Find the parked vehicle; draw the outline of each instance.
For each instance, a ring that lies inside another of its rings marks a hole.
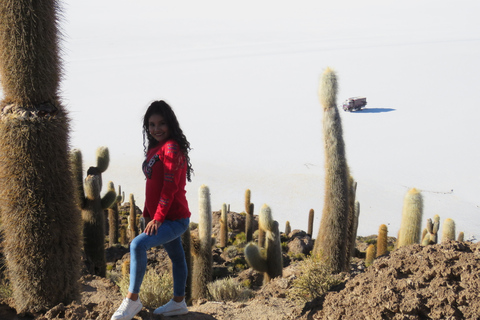
[[[351,97],[353,98],[349,98],[343,102],[343,109],[350,112],[353,111],[361,110],[361,108],[365,107],[367,103],[366,98],[367,97]]]

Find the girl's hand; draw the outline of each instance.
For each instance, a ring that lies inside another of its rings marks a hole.
[[[148,235],[156,235],[159,227],[160,227],[162,223],[153,219],[146,225],[144,232],[145,233]]]

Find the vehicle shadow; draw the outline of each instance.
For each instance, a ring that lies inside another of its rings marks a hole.
[[[365,108],[358,111],[355,111],[355,113],[382,113],[396,111],[396,109],[390,108]]]

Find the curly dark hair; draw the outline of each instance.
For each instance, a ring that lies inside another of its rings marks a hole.
[[[189,156],[189,152],[191,149],[190,145],[180,126],[175,114],[170,106],[165,101],[161,100],[152,102],[145,113],[143,121],[143,138],[144,152],[146,156],[148,151],[158,145],[158,141],[151,136],[149,132],[149,120],[152,115],[157,114],[162,116],[168,126],[170,134],[170,138],[174,140],[178,143],[181,150],[184,154],[187,164],[187,180],[191,183],[191,175],[193,171]]]

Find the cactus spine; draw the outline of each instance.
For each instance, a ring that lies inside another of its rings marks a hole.
[[[90,273],[104,277],[106,276],[105,239],[104,234],[105,227],[104,210],[111,206],[116,199],[115,189],[111,188],[102,198],[100,195],[102,184],[102,173],[108,168],[109,158],[108,148],[104,147],[97,148],[97,166],[88,168],[84,185],[81,167],[83,168],[81,152],[77,150],[72,151],[72,164],[75,174],[78,188],[77,193],[77,199],[82,213],[83,225],[83,241],[84,249],[87,260],[87,268]]]
[[[337,84],[337,80],[335,72],[328,67],[323,74],[320,85],[319,92],[319,98],[323,108],[323,130],[325,153],[325,190],[324,205],[319,232],[313,250],[313,254],[318,256],[330,263],[334,273],[338,273],[344,271],[345,267],[347,227],[349,208],[348,193],[349,195],[348,174],[348,170],[345,153],[341,120],[336,106]]]
[[[314,209],[310,209],[309,213],[308,224],[307,234],[312,238],[313,234],[313,230],[314,214]]]
[[[401,224],[398,237],[398,243],[397,248],[413,244],[420,243],[421,231],[421,223],[423,212],[423,201],[422,196],[419,190],[412,188],[407,193],[404,199]]]
[[[376,257],[379,257],[386,254],[388,252],[387,248],[388,244],[387,240],[388,230],[387,226],[383,223],[379,228],[379,230],[377,240],[377,248]]]
[[[455,228],[455,224],[454,220],[448,218],[444,221],[442,229],[442,237],[441,242],[444,242],[450,240],[455,240],[456,238],[455,236],[456,232]]]
[[[193,280],[192,287],[192,299],[203,299],[207,297],[207,285],[212,279],[213,266],[212,249],[212,241],[211,237],[212,233],[212,215],[210,199],[210,193],[209,189],[206,185],[202,185],[199,190],[199,221],[198,228],[199,244],[198,253],[195,258],[192,280]]]
[[[227,205],[224,203],[222,206],[220,221],[220,236],[219,247],[223,249],[227,246],[228,236],[228,226],[227,209]]]
[[[80,276],[81,246],[81,223],[79,211],[71,200],[74,189],[68,158],[69,138],[69,116],[61,104],[58,90],[61,74],[61,67],[59,55],[59,34],[57,26],[59,2],[54,0],[36,1],[0,1],[0,75],[3,94],[0,104],[0,198],[0,207],[3,235],[2,250],[5,255],[7,270],[13,293],[14,304],[18,313],[43,311],[60,303],[68,304],[78,296],[78,280]]]
[[[279,229],[278,226],[278,222],[273,220],[270,207],[266,205],[263,205],[260,212],[259,219],[260,228],[266,231],[266,251],[265,256],[262,254],[260,248],[251,242],[245,248],[245,257],[249,265],[254,269],[261,272],[264,272],[264,283],[268,282],[272,279],[276,277],[282,276],[283,269],[282,254]]]

